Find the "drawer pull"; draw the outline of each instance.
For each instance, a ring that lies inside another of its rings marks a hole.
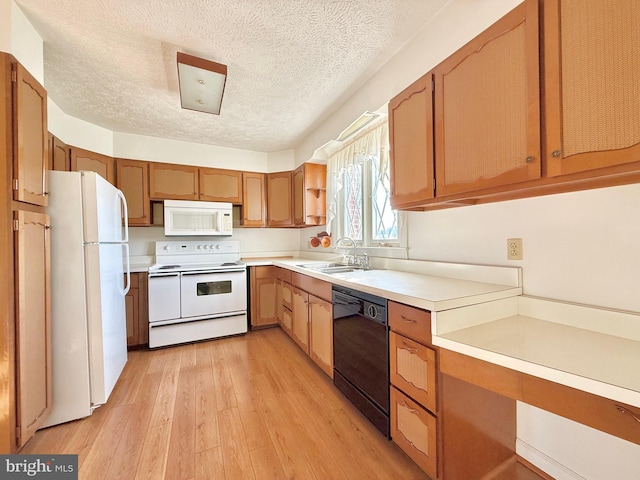
[[[412,347],[403,341],[402,344],[403,345],[399,348],[402,348],[413,354],[417,354],[418,352],[418,348]]]
[[[409,318],[403,315],[401,315],[402,320],[408,323],[412,323],[416,324],[417,322],[417,320]]]
[[[402,399],[400,403],[401,405],[402,406],[408,410],[411,413],[415,415],[419,415],[420,412],[417,410],[409,407],[404,399]]]
[[[615,406],[620,413],[627,414],[631,416],[636,422],[640,423],[640,417],[627,409],[625,407],[616,404]]]

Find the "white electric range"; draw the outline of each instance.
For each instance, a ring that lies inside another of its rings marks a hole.
[[[247,296],[246,265],[240,261],[239,242],[234,240],[214,241],[176,241],[156,242],[156,264],[149,268],[149,347],[153,348],[239,334],[247,333]]]

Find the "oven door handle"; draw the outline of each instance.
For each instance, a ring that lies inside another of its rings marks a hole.
[[[177,277],[181,274],[179,272],[175,272],[173,273],[149,273],[149,278],[172,277]]]
[[[243,267],[244,268],[234,269],[217,270],[211,271],[199,271],[185,272],[181,272],[182,277],[183,276],[204,275],[219,274],[232,273],[237,273],[245,271],[245,268]]]

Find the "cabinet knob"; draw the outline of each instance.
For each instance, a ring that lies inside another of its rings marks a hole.
[[[527,164],[528,163],[531,163],[535,161],[535,157],[533,156],[527,156],[525,160]]]
[[[551,155],[553,156],[551,157],[557,158],[561,156],[561,151],[559,150],[554,150]]]

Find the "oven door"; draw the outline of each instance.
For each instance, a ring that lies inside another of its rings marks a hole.
[[[160,321],[176,319],[180,318],[180,273],[176,272],[166,273],[150,274],[148,282],[148,297],[149,323]]]
[[[181,297],[181,318],[216,316],[221,316],[247,311],[246,269],[239,271],[216,271],[194,272],[182,272],[180,277]]]

